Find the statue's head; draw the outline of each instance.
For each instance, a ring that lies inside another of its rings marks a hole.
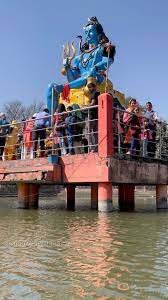
[[[107,43],[109,41],[105,34],[104,33],[102,25],[101,25],[96,17],[92,17],[88,19],[88,23],[87,24],[85,28],[84,26],[85,32],[85,39],[86,43],[91,44],[98,45],[98,43]]]
[[[84,28],[85,32],[85,41],[89,44],[99,45],[98,44],[99,40],[98,37],[98,33],[97,31],[96,24],[89,24]]]

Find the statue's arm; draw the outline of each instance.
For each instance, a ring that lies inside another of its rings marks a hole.
[[[69,64],[67,60],[65,64],[64,62],[65,71],[66,69],[66,74],[68,81],[69,82],[70,82],[78,78],[80,74],[79,65],[79,58],[77,57],[76,56],[73,62],[73,64]]]
[[[95,65],[96,72],[97,71],[106,71],[107,69],[113,62],[112,58],[104,57],[102,57],[102,60]]]
[[[78,56],[76,57],[75,57],[73,62],[72,66],[71,66],[73,71],[76,73],[77,73],[78,77],[80,73],[79,66],[80,57]]]
[[[114,46],[110,44],[109,43],[109,47],[108,45],[104,46],[102,46],[99,53],[102,58],[101,61],[98,62],[95,66],[97,71],[103,71],[107,70],[108,67],[113,63],[115,54],[116,53],[115,46]]]

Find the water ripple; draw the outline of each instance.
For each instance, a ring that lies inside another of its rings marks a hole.
[[[38,299],[78,299],[82,298],[93,299],[168,299],[168,286],[167,282],[168,276],[168,223],[167,214],[146,213],[122,214],[115,212],[111,214],[100,214],[82,211],[73,213],[57,210],[19,211],[5,207],[1,212],[0,225],[1,232],[0,239],[0,299]]]

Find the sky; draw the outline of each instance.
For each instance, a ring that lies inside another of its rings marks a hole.
[[[77,43],[76,35],[83,35],[83,27],[87,22],[87,18],[93,16],[97,16],[104,29],[105,33],[116,47],[116,54],[114,63],[110,68],[109,76],[113,83],[115,89],[119,90],[127,96],[135,97],[142,105],[148,100],[152,101],[154,108],[162,118],[168,120],[168,16],[168,0],[108,0],[104,1],[88,0],[72,0],[68,1],[52,0],[0,0],[0,109],[3,110],[3,104],[17,99],[29,104],[35,101],[45,101],[47,87],[50,82],[63,83],[65,79],[60,72],[62,65],[62,45],[69,41],[73,40]]]

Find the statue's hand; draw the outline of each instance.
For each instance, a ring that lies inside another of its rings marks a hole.
[[[63,64],[65,68],[66,68],[70,67],[70,63],[69,58],[65,58],[64,60],[63,58]]]

